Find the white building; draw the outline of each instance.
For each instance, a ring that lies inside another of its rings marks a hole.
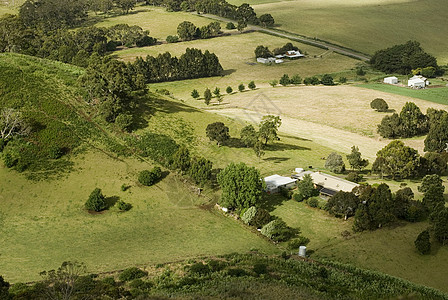
[[[414,76],[408,80],[408,87],[417,88],[424,88],[429,85],[429,83],[428,79],[420,75],[416,75]]]
[[[266,58],[258,57],[257,60],[257,62],[265,64],[270,63],[275,63],[273,62],[277,63],[276,61],[277,59],[273,57]]]
[[[392,77],[388,77],[384,78],[383,82],[387,84],[397,84],[398,82],[398,78],[394,76],[390,76]]]
[[[296,50],[291,50],[286,52],[285,57],[291,59],[295,59],[306,56],[302,54],[301,55],[300,51]]]
[[[275,193],[279,192],[279,188],[283,187],[284,188],[291,189],[295,187],[297,179],[295,179],[288,177],[281,176],[277,174],[275,174],[264,178],[265,184],[266,182],[266,191],[269,193]]]
[[[292,175],[293,178],[297,178],[298,180],[302,180],[304,175],[309,174],[311,177],[315,186],[319,191],[322,195],[331,197],[339,191],[350,192],[356,187],[360,185],[335,176],[334,176],[320,172],[305,171],[301,168],[296,168],[295,173],[297,174]]]

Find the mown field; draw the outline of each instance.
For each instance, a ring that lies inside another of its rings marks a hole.
[[[409,0],[375,0],[363,1],[351,0],[347,1],[327,0],[303,0],[299,1],[272,1],[268,3],[250,2],[258,14],[271,13],[281,29],[325,40],[371,54],[377,50],[410,40],[416,40],[420,42],[425,50],[437,57],[440,64],[448,64],[448,43],[445,38],[448,32],[448,28],[445,24],[448,17],[448,7],[445,0],[425,0],[421,1]],[[240,4],[240,0],[231,1],[231,3]]]

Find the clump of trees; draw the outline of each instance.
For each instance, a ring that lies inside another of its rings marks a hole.
[[[260,45],[256,47],[255,52],[255,54],[256,58],[260,57],[265,58],[274,57],[272,56],[278,55],[282,55],[286,54],[287,51],[292,51],[294,50],[298,52],[299,48],[290,43],[291,42],[287,43],[283,46],[279,48],[274,49],[272,53],[267,46]]]
[[[437,61],[435,57],[425,52],[419,43],[415,41],[409,41],[404,44],[396,45],[389,48],[377,51],[371,58],[370,63],[373,67],[386,73],[391,73],[408,74],[414,69],[431,67],[438,69]]]
[[[314,76],[310,77],[306,77],[303,82],[306,85],[317,85],[321,83],[321,82],[317,76]]]
[[[256,168],[247,166],[243,163],[231,163],[223,170],[218,174],[217,179],[218,183],[222,190],[222,195],[220,201],[219,200],[220,205],[230,209],[240,211],[245,208],[248,208],[252,206],[258,206],[262,197],[263,187],[263,181],[258,170]]]
[[[221,32],[221,27],[219,22],[212,22],[205,26],[198,28],[192,23],[188,21],[184,21],[178,25],[177,29],[177,33],[180,38],[187,41],[195,39],[205,39],[218,36]]]
[[[392,176],[393,179],[400,178],[408,178],[415,177],[418,173],[420,162],[420,158],[417,151],[414,149],[405,145],[402,141],[397,140],[391,142],[382,149],[377,152],[377,156],[375,162],[374,162],[371,170],[382,175],[384,174]]]
[[[206,135],[210,140],[211,141],[216,141],[218,145],[218,147],[225,142],[230,139],[229,130],[229,129],[224,123],[220,122],[215,122],[210,124],[209,124],[206,129]]]
[[[374,109],[379,112],[387,112],[389,108],[388,104],[387,103],[384,99],[380,98],[376,98],[370,103],[370,107],[373,109]]]
[[[138,180],[142,185],[149,186],[153,185],[157,182],[162,178],[162,172],[160,167],[156,166],[151,170],[144,170],[140,172],[138,176]]]

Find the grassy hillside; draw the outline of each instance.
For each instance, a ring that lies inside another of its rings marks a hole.
[[[448,8],[445,0],[425,0],[421,1],[407,0],[375,0],[363,1],[351,0],[347,1],[325,0],[299,0],[294,1],[274,1],[270,3],[258,4],[258,0],[253,2],[256,14],[271,13],[281,29],[329,41],[370,54],[381,49],[410,40],[418,40],[426,51],[436,56],[441,64],[448,64],[448,42],[444,38],[447,34],[446,20],[448,16]],[[239,3],[239,0],[234,1],[230,3]]]

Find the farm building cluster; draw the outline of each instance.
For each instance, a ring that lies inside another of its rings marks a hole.
[[[289,51],[288,51],[284,54],[280,55],[276,55],[275,57],[264,58],[260,57],[257,58],[257,62],[265,64],[274,63],[279,64],[284,62],[284,59],[289,59],[291,60],[300,58],[306,56],[302,54],[297,50],[291,50]]]
[[[408,78],[407,86],[411,88],[418,89],[426,88],[430,83],[428,79],[420,75],[414,75],[414,76],[409,79]],[[383,79],[383,83],[388,84],[397,85],[399,81],[398,82],[398,78],[394,76],[390,76]]]
[[[297,181],[301,181],[306,174],[309,174],[313,181],[315,187],[319,192],[321,196],[327,198],[331,197],[339,191],[350,192],[356,187],[360,185],[359,184],[342,179],[338,177],[334,176],[318,171],[306,171],[302,168],[296,168],[293,175],[289,177],[275,174],[264,178],[266,185],[266,192],[271,194],[279,192],[281,188],[292,189],[296,186]]]

